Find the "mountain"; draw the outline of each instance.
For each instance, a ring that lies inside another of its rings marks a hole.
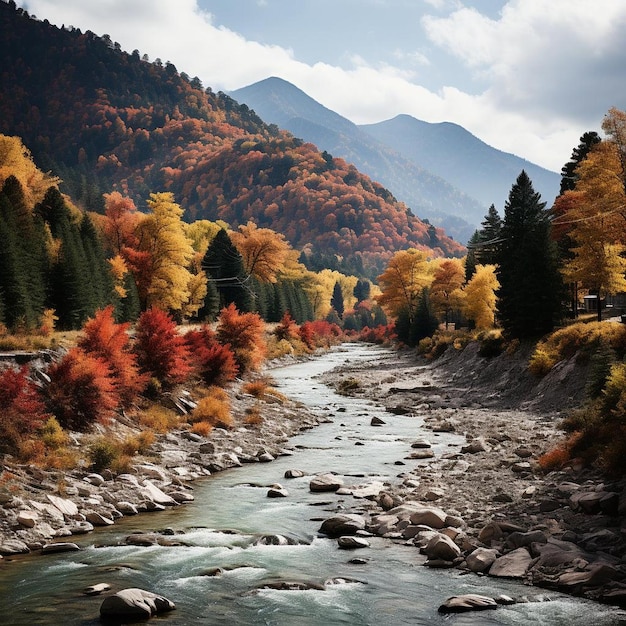
[[[542,199],[551,205],[559,192],[560,175],[512,154],[498,150],[488,145],[457,124],[446,122],[433,124],[416,119],[408,115],[399,115],[392,119],[375,124],[359,126],[368,134],[397,151],[405,157],[437,175],[441,176],[457,187],[488,206],[492,204],[502,210],[512,185],[523,168],[533,182],[534,189],[542,194]]]
[[[236,100],[247,105],[264,120],[285,129],[335,156],[340,157],[353,164],[360,170],[393,191],[394,195],[411,207],[413,212],[444,228],[446,232],[460,241],[467,241],[486,212],[487,207],[452,185],[439,175],[435,175],[378,140],[347,119],[320,104],[289,82],[275,76],[229,93]]]
[[[238,101],[246,104],[267,122],[273,123],[333,154],[354,163],[359,169],[384,185],[421,216],[438,225],[461,241],[467,241],[481,221],[492,203],[502,210],[511,187],[522,169],[526,170],[544,199],[551,203],[558,192],[560,176],[520,158],[492,148],[458,125],[448,123],[430,124],[405,115],[378,124],[358,126],[320,104],[287,81],[273,77],[229,93]]]
[[[12,1],[0,1],[0,134],[20,136],[32,153],[38,166],[63,178],[63,190],[85,209],[102,210],[102,193],[116,190],[132,198],[141,210],[152,192],[169,191],[184,209],[187,221],[223,219],[234,228],[250,220],[284,234],[294,247],[352,258],[376,271],[395,250],[415,246],[438,256],[459,256],[464,248],[440,230],[418,218],[385,188],[343,160],[319,151],[315,146],[263,122],[253,111],[221,92],[215,93],[168,62],[150,61],[136,50],[131,54],[122,51],[120,45],[90,31],[55,26],[33,18]]]

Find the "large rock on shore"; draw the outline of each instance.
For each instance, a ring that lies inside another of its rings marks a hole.
[[[437,559],[445,561],[452,561],[461,555],[461,549],[446,535],[437,532],[428,542],[423,551],[427,555],[429,559]]]
[[[528,570],[532,562],[532,558],[528,551],[524,548],[519,548],[496,559],[489,571],[490,576],[513,578],[522,578]]]
[[[129,619],[142,619],[149,618],[160,613],[167,612],[176,608],[173,602],[162,596],[137,588],[128,588],[106,598],[103,602],[100,608],[100,615],[106,619],[116,619],[120,618]]]

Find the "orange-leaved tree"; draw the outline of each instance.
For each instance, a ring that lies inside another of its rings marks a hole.
[[[166,312],[158,308],[154,307],[142,313],[137,322],[134,347],[140,370],[155,380],[162,386],[167,388],[186,381],[193,369],[188,348],[173,318]]]
[[[117,324],[113,316],[113,305],[99,311],[84,324],[82,337],[78,340],[78,346],[86,352],[102,359],[109,365],[111,375],[115,383],[123,406],[129,406],[132,402],[143,390],[147,382],[147,376],[139,372],[136,353],[132,352],[128,331],[129,323]]]
[[[619,147],[610,141],[602,141],[593,147],[576,169],[577,180],[574,191],[566,191],[557,201],[555,205],[560,215],[555,221],[569,226],[567,234],[571,241],[571,258],[566,262],[563,273],[567,281],[579,284],[597,295],[599,299],[607,295],[626,290],[624,275],[626,271],[624,224],[626,201]],[[598,321],[601,321],[601,306],[598,310]]]
[[[233,231],[230,235],[233,243],[241,254],[245,270],[249,274],[257,278],[260,282],[273,283],[277,282],[277,276],[283,269],[290,246],[283,235],[267,228],[258,228],[254,222],[249,222],[245,225],[239,226],[238,231]]]
[[[381,289],[381,294],[375,297],[376,302],[393,316],[397,317],[402,313],[406,314],[410,322],[414,321],[416,311],[423,289],[430,285],[432,278],[429,273],[428,260],[425,252],[413,248],[396,252],[389,262],[386,269],[378,278]]]
[[[273,333],[278,341],[284,340],[289,341],[300,338],[299,328],[297,324],[293,319],[288,311],[286,311],[281,320],[274,329]]]
[[[62,427],[78,431],[88,431],[96,422],[104,420],[120,405],[120,399],[109,367],[103,358],[88,354],[79,347],[74,347],[57,362],[51,365],[47,371],[50,381],[42,390],[44,401],[49,411],[55,416]]]
[[[265,324],[259,315],[255,313],[240,313],[232,302],[228,307],[221,310],[217,328],[217,339],[224,345],[230,345],[241,373],[258,369],[265,357],[267,348],[264,336]]]
[[[430,291],[430,299],[438,315],[444,318],[446,330],[448,327],[450,316],[452,312],[460,309],[463,297],[462,286],[464,282],[465,274],[462,262],[458,259],[448,259],[441,262],[434,273]]]

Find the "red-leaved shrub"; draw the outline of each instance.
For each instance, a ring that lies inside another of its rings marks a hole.
[[[281,320],[276,326],[273,332],[274,335],[278,341],[284,340],[289,341],[300,337],[298,324],[293,319],[288,311],[286,311]]]
[[[60,360],[50,366],[47,373],[51,380],[43,389],[44,400],[48,409],[57,419],[62,427],[72,430],[87,431],[95,422],[105,420],[119,405],[119,396],[108,365],[103,359],[86,353],[77,347],[72,349]]]
[[[365,327],[360,332],[359,337],[361,341],[378,344],[381,344],[394,341],[396,339],[395,326],[394,324],[389,324],[387,325],[379,325],[373,328]]]
[[[184,338],[178,331],[177,325],[171,316],[158,308],[151,308],[140,315],[137,323],[134,349],[139,366],[142,372],[155,379],[166,388],[184,382],[192,372],[192,367],[189,351]]]
[[[113,318],[113,306],[109,306],[99,311],[84,324],[83,335],[78,342],[78,346],[87,353],[103,359],[109,366],[111,375],[116,385],[123,406],[129,406],[136,397],[145,388],[147,381],[147,376],[140,373],[136,355],[130,350],[130,338],[127,331],[129,324],[117,324]]]
[[[185,342],[189,350],[196,372],[207,385],[223,386],[236,378],[239,370],[234,354],[229,345],[220,345],[215,334],[207,325],[203,325],[200,329],[187,332],[184,336]]]
[[[224,345],[228,344],[233,352],[240,372],[257,369],[265,358],[267,347],[264,338],[264,331],[265,325],[261,317],[255,313],[240,313],[232,302],[220,312],[217,330],[217,337],[219,342]]]
[[[336,344],[339,338],[342,334],[341,328],[336,324],[323,320],[317,320],[303,323],[300,328],[300,335],[305,344],[311,348],[316,347],[327,347]]]
[[[41,400],[36,385],[27,377],[27,368],[24,367],[18,370],[8,368],[0,371],[0,451],[14,453],[25,438],[37,431],[49,417]]]

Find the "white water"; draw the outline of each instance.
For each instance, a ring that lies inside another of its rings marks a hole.
[[[415,437],[434,435],[420,430],[420,418],[389,415],[367,400],[337,396],[313,377],[347,360],[365,362],[385,354],[382,349],[350,344],[314,360],[272,371],[282,392],[334,420],[294,439],[295,453],[269,464],[247,465],[194,483],[196,502],[166,512],[121,520],[111,529],[94,533],[82,540],[83,552],[21,559],[0,565],[0,625],[15,626],[42,624],[86,625],[99,623],[98,610],[103,598],[84,597],[80,590],[89,585],[107,581],[115,590],[136,586],[162,594],[175,602],[178,609],[153,622],[175,625],[251,624],[293,625],[351,625],[452,624],[460,626],[483,624],[597,626],[626,623],[626,617],[614,609],[511,582],[463,574],[456,570],[429,570],[415,548],[372,537],[370,548],[353,552],[339,550],[334,540],[316,537],[322,519],[331,516],[340,504],[348,508],[356,502],[349,496],[309,492],[308,477],[290,480],[282,478],[286,469],[297,468],[311,473],[333,471],[343,474],[347,485],[376,479],[396,481],[403,467],[394,464],[406,456]],[[436,609],[448,596],[463,593],[501,594],[549,601],[520,603],[493,611],[444,617]],[[151,547],[117,546],[118,541],[132,532],[156,530],[168,527],[185,533],[173,538],[185,540],[186,547]],[[255,590],[265,582],[283,580],[323,584],[327,579],[340,577],[360,581],[329,586],[324,590]],[[262,546],[252,544],[261,534],[281,534],[300,541],[302,545]],[[266,485],[280,481],[291,494],[285,499],[268,499]],[[441,452],[455,435],[442,435],[433,439],[435,453]],[[387,422],[383,428],[372,428],[369,421],[376,414]],[[223,567],[222,576],[206,576],[208,569]],[[349,564],[353,557],[367,558],[366,565]]]

